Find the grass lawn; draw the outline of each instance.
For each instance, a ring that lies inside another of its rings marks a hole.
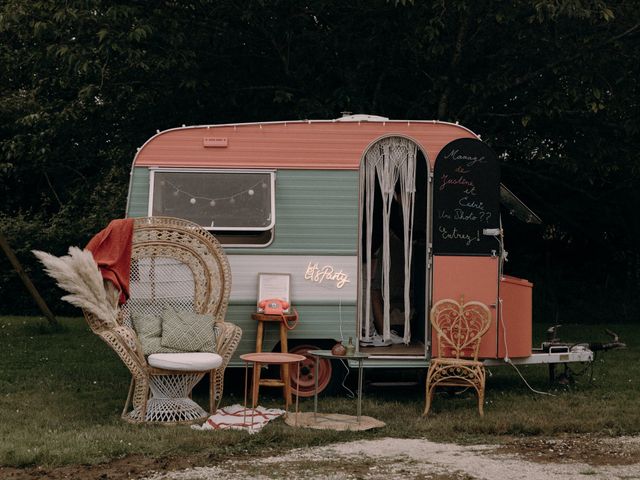
[[[203,454],[212,462],[229,456],[277,451],[294,446],[318,445],[338,441],[389,436],[404,437],[426,437],[433,440],[467,442],[498,442],[506,436],[550,436],[565,433],[590,433],[611,436],[640,433],[640,410],[638,406],[640,351],[636,343],[640,337],[640,327],[629,325],[608,325],[629,345],[629,349],[598,354],[592,383],[588,375],[578,376],[572,386],[549,386],[546,366],[522,367],[522,372],[532,386],[555,396],[537,395],[529,391],[513,369],[507,366],[491,368],[487,382],[485,418],[478,417],[475,398],[469,394],[449,399],[446,395],[436,396],[431,415],[423,419],[424,395],[423,387],[401,388],[366,388],[362,412],[388,423],[385,428],[366,432],[340,432],[292,429],[279,420],[269,425],[259,434],[250,436],[244,432],[224,431],[195,431],[186,426],[129,425],[119,419],[129,386],[129,374],[115,354],[78,318],[63,318],[61,331],[51,331],[42,319],[31,317],[0,317],[0,465],[15,466],[86,464],[100,463],[135,454],[154,458]],[[569,341],[606,340],[603,326],[563,326],[561,338]],[[229,370],[223,405],[241,402],[243,370]],[[320,396],[320,408],[325,411],[353,414],[355,407],[353,400],[337,394],[333,397]],[[281,407],[281,398],[261,399],[261,405]],[[312,398],[301,402],[302,411],[313,410]],[[533,336],[541,338],[542,326],[537,326]],[[202,393],[201,404],[206,405],[205,388]]]

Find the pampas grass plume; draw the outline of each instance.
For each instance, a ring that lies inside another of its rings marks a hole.
[[[111,287],[107,293],[101,274],[91,252],[77,247],[70,247],[67,256],[58,257],[42,251],[33,250],[34,254],[45,267],[46,273],[56,280],[58,285],[69,294],[62,297],[62,299],[95,315],[103,321],[115,321],[117,314],[117,293]]]

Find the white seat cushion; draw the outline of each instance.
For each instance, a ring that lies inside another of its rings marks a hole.
[[[190,352],[188,353],[159,353],[149,355],[147,361],[150,366],[163,369],[181,371],[204,371],[214,369],[220,367],[224,361],[220,355],[214,353],[200,352]]]

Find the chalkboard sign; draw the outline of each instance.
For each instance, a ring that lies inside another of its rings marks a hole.
[[[487,146],[477,139],[463,138],[449,143],[441,151],[436,160],[434,170],[434,185],[433,250],[434,254],[447,255],[488,255],[499,248],[495,238],[483,234],[483,229],[499,227],[499,195],[500,173],[496,154]]]

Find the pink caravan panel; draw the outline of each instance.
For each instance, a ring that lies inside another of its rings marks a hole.
[[[498,292],[498,266],[497,257],[463,256],[443,256],[435,255],[433,259],[433,304],[442,299],[448,298],[459,301],[463,298],[465,302],[472,301],[480,301],[489,307],[492,316],[490,329],[484,334],[480,345],[479,358],[497,358],[498,331],[496,305]],[[438,351],[435,331],[432,327],[432,355],[437,357]]]
[[[527,280],[505,275],[501,280],[500,292],[502,300],[502,320],[499,326],[498,357],[503,358],[507,356],[513,358],[530,356],[532,352],[532,296],[533,284]]]
[[[150,139],[139,151],[134,161],[134,166],[163,167],[251,168],[330,169],[354,170],[359,168],[363,153],[371,143],[383,136],[400,135],[413,139],[426,153],[432,165],[443,146],[455,139],[466,137],[477,138],[471,131],[458,125],[431,121],[387,121],[364,122],[306,121],[262,123],[178,128],[162,132]]]

